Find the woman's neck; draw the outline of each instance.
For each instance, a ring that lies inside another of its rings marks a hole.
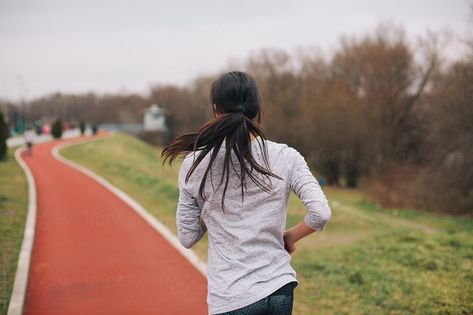
[[[250,141],[252,141],[257,138],[260,136],[256,136],[256,138],[251,132],[250,135]],[[223,141],[225,142],[225,138]]]

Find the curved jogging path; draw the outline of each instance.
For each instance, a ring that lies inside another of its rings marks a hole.
[[[37,214],[36,229],[25,302],[24,314],[33,315],[96,314],[100,315],[115,314],[166,314],[207,314],[206,293],[206,278],[164,238],[124,202],[98,182],[54,158],[51,151],[58,144],[76,140],[61,140],[35,145],[32,157],[24,152],[20,155],[32,172],[37,188]]]

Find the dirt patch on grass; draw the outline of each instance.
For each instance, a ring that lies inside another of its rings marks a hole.
[[[303,250],[310,249],[323,248],[330,247],[336,245],[348,245],[367,238],[373,233],[328,233],[324,232],[316,232],[312,235],[308,237],[303,239],[297,244],[299,249]]]

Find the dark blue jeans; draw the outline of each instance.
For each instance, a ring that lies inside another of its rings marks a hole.
[[[221,313],[217,315],[291,315],[293,306],[293,289],[297,286],[297,282],[290,282],[276,291],[270,295],[256,302],[239,309],[224,313]]]

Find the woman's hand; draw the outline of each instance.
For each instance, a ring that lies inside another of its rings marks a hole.
[[[290,231],[285,231],[284,236],[284,246],[285,248],[288,252],[290,254],[294,252],[296,248],[295,245],[296,242],[295,241],[291,236],[291,235]]]
[[[299,240],[311,234],[316,231],[305,224],[304,220],[301,220],[297,225],[285,231],[284,236],[285,249],[291,254],[295,251],[296,247],[295,248],[295,243]]]

